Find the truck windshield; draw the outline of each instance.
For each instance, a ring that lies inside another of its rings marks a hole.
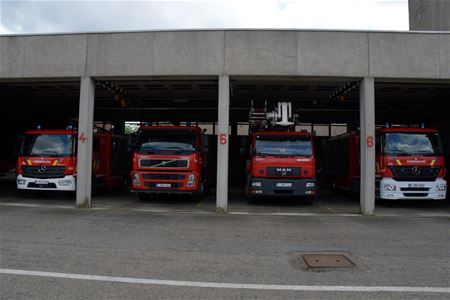
[[[154,130],[144,130],[140,132],[138,141],[139,141],[138,153],[143,154],[193,154],[196,150],[196,136],[194,131],[190,130],[178,130],[156,129]]]
[[[310,137],[305,136],[285,135],[256,135],[256,155],[278,155],[301,156],[312,156],[312,146]]]
[[[68,156],[72,154],[72,135],[60,134],[35,134],[31,135],[26,135],[22,143],[21,150],[21,154],[27,156],[40,156],[55,157]]]
[[[442,146],[438,133],[407,133],[386,133],[385,135],[384,150],[385,154],[391,155],[404,156],[420,155],[421,156],[432,156],[443,155]]]

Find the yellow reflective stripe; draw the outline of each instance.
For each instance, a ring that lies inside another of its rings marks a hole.
[[[431,163],[432,166],[435,165],[435,160],[432,160]]]
[[[31,166],[32,164],[30,160],[27,160],[28,165]]]
[[[58,162],[58,160],[55,160],[53,164],[53,166],[56,166]]]
[[[400,160],[396,160],[397,164],[400,165],[401,165],[401,161]]]

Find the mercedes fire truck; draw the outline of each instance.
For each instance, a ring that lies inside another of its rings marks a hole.
[[[447,184],[444,178],[446,174],[443,148],[441,140],[437,130],[426,128],[396,127],[376,128],[375,146],[376,156],[376,197],[383,199],[420,199],[441,200],[446,198]],[[328,180],[334,188],[359,192],[360,180],[360,138],[357,130],[331,138],[327,143],[325,158],[324,173]]]
[[[137,145],[133,159],[132,184],[132,190],[137,193],[138,199],[147,199],[150,195],[165,194],[178,194],[199,195],[203,194],[206,180],[205,176],[206,162],[206,154],[203,148],[202,131],[199,127],[187,126],[141,126],[137,138]]]
[[[267,112],[267,103],[263,109],[255,109],[252,102],[249,119],[249,126],[251,139],[250,156],[247,165],[246,197],[250,201],[262,196],[291,197],[302,198],[311,204],[316,194],[316,172],[313,143],[312,134],[305,131],[295,132],[296,117],[292,110],[291,102],[279,102],[275,111]]]
[[[64,130],[56,129],[39,129],[26,131],[21,142],[17,164],[17,188],[21,190],[43,190],[76,191],[77,165],[77,130],[70,128]],[[127,153],[128,141],[126,136],[116,134],[96,128],[93,137],[92,182],[92,190],[94,194],[98,188],[112,188],[124,186],[128,180],[131,163],[131,153]]]

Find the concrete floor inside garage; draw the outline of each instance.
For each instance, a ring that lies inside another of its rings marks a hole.
[[[264,199],[248,205],[241,189],[231,189],[229,195],[229,214],[271,215],[297,215],[322,214],[326,215],[341,214],[359,214],[359,197],[345,194],[336,194],[326,190],[320,191],[317,200],[313,205],[306,204],[298,199]],[[173,213],[214,214],[216,210],[215,194],[208,194],[200,200],[185,196],[162,196],[143,201],[138,199],[136,195],[126,190],[117,191],[104,192],[92,198],[92,209],[109,210],[150,212],[154,213],[163,212]],[[20,191],[16,190],[14,181],[2,179],[0,183],[0,206],[25,206],[74,208],[75,195],[71,193],[44,191]],[[375,214],[379,216],[400,215],[423,216],[450,216],[450,200],[442,201],[389,201],[377,200]]]

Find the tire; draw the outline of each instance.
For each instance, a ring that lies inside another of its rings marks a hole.
[[[98,186],[97,181],[95,175],[96,174],[92,174],[91,181],[91,197],[93,197],[97,195],[98,193]]]
[[[141,192],[137,192],[137,198],[141,201],[148,201],[150,198],[150,194]]]
[[[303,202],[308,205],[313,205],[314,202],[316,197],[314,196],[307,196],[303,198]]]
[[[203,200],[203,198],[205,195],[204,189],[204,185],[203,182],[201,182],[200,187],[198,193],[194,193],[192,196],[192,199],[195,201],[199,201]]]
[[[245,193],[245,198],[247,203],[250,204],[255,204],[256,202],[256,198],[250,195],[246,192]]]

